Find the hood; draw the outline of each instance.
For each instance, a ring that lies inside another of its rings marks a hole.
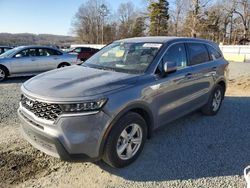
[[[71,100],[80,100],[86,97],[99,95],[107,92],[119,89],[130,86],[136,82],[138,75],[129,74],[102,70],[80,66],[75,65],[47,72],[34,77],[27,81],[23,84],[22,89],[24,93],[31,96],[35,96],[45,100],[55,100],[60,101]]]

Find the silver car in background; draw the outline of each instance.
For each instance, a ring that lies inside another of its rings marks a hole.
[[[50,70],[63,67],[72,65],[77,63],[77,59],[76,55],[69,54],[59,50],[55,48],[44,46],[21,46],[10,50],[0,55],[0,81],[3,81],[6,77],[10,76],[25,75],[33,75]]]

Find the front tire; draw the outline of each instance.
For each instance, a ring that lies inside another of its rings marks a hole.
[[[207,104],[204,105],[201,110],[203,114],[207,115],[212,116],[217,114],[220,108],[224,97],[224,93],[225,93],[222,87],[223,86],[217,85],[216,85],[212,92],[208,101]]]
[[[146,140],[147,130],[147,126],[145,120],[138,114],[133,112],[129,112],[124,116],[120,119],[118,121],[111,130],[111,131],[107,139],[106,145],[104,153],[103,160],[108,164],[113,167],[120,168],[127,166],[136,160],[139,156],[143,149]]]
[[[1,66],[0,67],[0,82],[6,79],[7,75],[7,71],[5,67]]]

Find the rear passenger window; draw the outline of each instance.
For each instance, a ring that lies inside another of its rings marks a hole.
[[[222,57],[220,52],[211,46],[210,45],[206,45],[209,52],[209,54],[210,60],[214,60],[218,59]]]
[[[82,47],[81,52],[91,52],[91,48],[83,48]]]
[[[82,52],[81,51],[81,48],[77,48],[73,50],[73,52],[78,53]]]
[[[56,50],[47,48],[46,50],[48,54],[52,56],[53,55],[62,55],[62,53]]]
[[[203,63],[209,61],[209,56],[206,48],[204,44],[196,43],[188,43],[187,45],[189,53],[190,63],[190,65],[194,65]]]
[[[164,63],[165,62],[169,61],[172,62],[176,62],[178,68],[179,67],[185,67],[187,63],[186,53],[184,44],[176,44],[172,46],[167,50],[167,51],[163,58]]]

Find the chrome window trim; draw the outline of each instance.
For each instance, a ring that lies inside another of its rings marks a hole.
[[[163,53],[160,58],[158,62],[156,67],[154,69],[153,74],[155,75],[156,70],[164,56],[166,54],[170,47],[174,46],[172,45],[180,44],[180,43],[185,45],[185,43],[196,43],[205,45],[209,45],[210,46],[220,53],[222,59],[223,57],[223,56],[221,52],[216,49],[215,48],[214,46],[210,44],[205,42],[195,41],[177,41],[179,42],[175,42],[169,45]],[[216,60],[211,60],[203,63],[202,63],[194,65],[188,65],[184,67],[178,68],[176,69],[179,70],[180,70],[191,67],[196,67],[194,66],[200,65],[206,63],[208,63]],[[187,59],[188,57],[187,50],[186,52],[187,56]],[[186,47],[185,49],[186,50]]]

